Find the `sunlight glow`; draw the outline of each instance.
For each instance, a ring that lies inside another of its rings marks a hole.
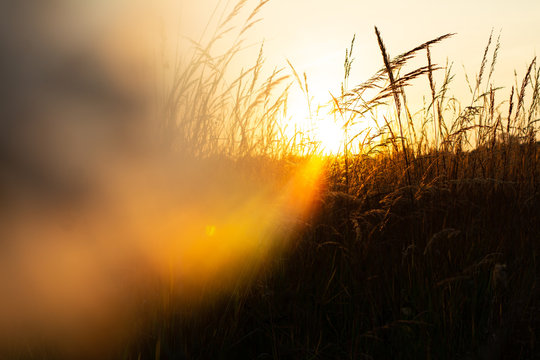
[[[346,139],[346,134],[343,128],[332,119],[328,118],[329,119],[324,119],[318,122],[316,132],[316,140],[320,142],[321,150],[323,154],[330,155],[335,155],[339,154],[344,151],[344,146]]]
[[[306,154],[305,144],[309,144],[315,154],[331,156],[342,155],[346,151],[352,155],[371,150],[369,144],[382,140],[380,133],[381,125],[385,124],[386,120],[393,117],[393,113],[388,113],[388,109],[373,108],[362,116],[347,110],[342,114],[333,110],[333,103],[321,96],[317,97],[313,96],[311,100],[311,115],[305,100],[300,96],[291,96],[288,106],[288,113],[283,125],[283,134],[295,147],[295,151],[300,154]],[[345,122],[349,125],[344,126]]]
[[[344,152],[346,140],[346,132],[342,125],[343,121],[340,117],[331,113],[331,105],[327,98],[320,96],[317,97],[313,96],[311,100],[311,115],[305,99],[293,97],[288,106],[288,117],[284,127],[285,127],[284,135],[290,139],[294,139],[296,146],[295,150],[302,154],[305,149],[301,147],[308,143],[314,147],[315,153],[323,155],[338,155]]]
[[[143,302],[171,305],[172,301],[197,305],[245,284],[268,265],[274,256],[287,249],[287,245],[294,239],[296,229],[317,206],[324,180],[321,160],[315,158],[301,162],[287,175],[264,173],[264,179],[252,176],[250,171],[193,160],[182,162],[182,177],[171,182],[156,178],[141,180],[132,174],[139,170],[123,169],[121,178],[108,180],[106,195],[95,194],[101,200],[96,206],[77,210],[76,214],[80,220],[68,228],[63,226],[65,217],[57,214],[24,212],[4,233],[10,241],[10,261],[0,263],[0,345],[26,338],[26,332],[12,329],[14,323],[21,324],[19,329],[29,329],[55,343],[99,344],[100,349],[116,341],[115,334],[122,336],[133,324],[139,304]],[[94,337],[96,329],[108,329],[106,338]],[[156,292],[156,282],[167,285],[163,293]],[[37,307],[26,299],[40,299]],[[4,274],[17,274],[19,282]]]

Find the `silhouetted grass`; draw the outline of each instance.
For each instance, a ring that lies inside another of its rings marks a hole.
[[[491,80],[500,44],[489,37],[478,74],[471,85],[471,100],[462,102],[448,95],[453,75],[449,63],[444,68],[432,63],[430,48],[452,35],[442,35],[394,58],[389,56],[379,31],[375,29],[384,65],[370,80],[348,89],[352,53],[347,51],[342,94],[333,98],[332,107],[348,128],[381,108],[387,112],[384,123],[363,138],[350,134],[344,155],[326,158],[327,189],[318,200],[318,209],[296,234],[291,249],[272,261],[271,270],[256,275],[251,284],[196,310],[184,307],[156,316],[151,326],[125,358],[198,359],[218,358],[285,359],[472,359],[533,358],[539,355],[540,293],[537,283],[540,270],[537,258],[540,248],[540,147],[537,141],[539,88],[539,72],[533,59],[519,87],[512,87],[510,101]],[[195,149],[218,148],[210,121],[211,106],[200,108],[203,100],[222,109],[222,102],[204,95],[202,82],[220,82],[216,71],[208,80],[195,69],[212,63],[203,49],[179,83],[202,84],[191,90],[180,84],[175,91],[194,91],[181,105],[202,119],[183,118],[176,103],[168,103],[185,128],[167,127],[167,131],[208,143],[195,145]],[[274,74],[265,88],[243,87],[244,72],[234,84],[242,91],[233,107],[244,110],[230,122],[240,133],[229,133],[224,150],[231,154],[250,154],[254,145],[269,144],[246,130],[259,120],[271,128],[274,117],[260,119],[251,115],[264,104],[261,100],[275,85]],[[405,95],[406,87],[421,79],[429,84],[429,104],[412,116]],[[287,139],[280,139],[279,158],[293,160],[294,147],[286,147]],[[426,55],[427,65],[404,72],[410,58]],[[306,76],[303,81],[289,63],[297,82],[310,101]],[[186,129],[193,123],[208,133],[203,137]],[[438,89],[433,78],[436,71],[444,71],[444,80]],[[261,59],[250,71],[256,79]],[[231,119],[218,110],[215,117]],[[270,130],[262,136],[275,135]]]

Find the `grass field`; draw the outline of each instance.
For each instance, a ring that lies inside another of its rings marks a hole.
[[[375,30],[381,53],[381,70],[363,84],[348,88],[354,42],[346,53],[342,94],[333,95],[332,114],[340,120],[347,135],[341,153],[323,157],[324,189],[316,195],[314,210],[295,230],[286,249],[270,260],[267,269],[253,276],[248,286],[240,285],[204,307],[164,309],[130,351],[128,358],[141,358],[364,359],[473,359],[534,358],[539,356],[540,291],[537,286],[540,231],[540,146],[537,140],[540,82],[535,58],[521,80],[508,91],[491,83],[500,44],[491,34],[477,76],[469,82],[470,100],[451,97],[452,66],[439,66],[431,63],[430,47],[443,46],[446,34],[390,59],[380,33]],[[320,155],[321,143],[300,132],[292,138],[282,137],[276,115],[281,113],[285,98],[278,85],[286,79],[276,72],[260,88],[255,85],[262,62],[262,53],[254,67],[230,86],[236,93],[230,124],[212,135],[210,125],[204,125],[205,137],[183,129],[194,120],[172,111],[182,127],[166,133],[193,134],[193,141],[208,141],[192,148],[200,150],[206,147],[230,153],[240,163],[254,157],[263,163],[272,159],[291,164],[299,157]],[[411,114],[405,91],[421,80],[430,85],[423,108]],[[215,95],[198,87],[188,102],[180,104],[183,110],[195,108]],[[218,66],[226,63],[226,56],[210,60],[197,59],[179,80],[184,84],[197,75],[196,68],[216,59]],[[308,81],[289,64],[293,82],[302,89],[311,108]],[[355,124],[371,117],[378,126],[355,133]],[[422,66],[405,71],[410,59],[425,58]],[[441,86],[434,83],[434,72],[445,73]],[[213,83],[220,81],[218,71],[204,80]],[[270,91],[279,91],[274,103],[268,103]],[[204,106],[203,125],[212,120]]]

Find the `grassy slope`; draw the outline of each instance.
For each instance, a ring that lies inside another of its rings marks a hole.
[[[536,285],[540,269],[536,259],[540,245],[540,183],[524,179],[517,164],[507,173],[515,175],[503,181],[485,177],[435,178],[414,179],[412,186],[402,186],[389,167],[379,167],[387,158],[373,161],[374,171],[365,161],[359,162],[355,178],[362,179],[362,173],[376,173],[372,185],[362,181],[362,189],[343,191],[343,172],[338,163],[330,166],[331,188],[320,200],[320,208],[297,238],[294,249],[275,261],[271,272],[261,275],[254,284],[220,300],[196,316],[169,313],[137,348],[145,358],[153,358],[158,338],[162,358],[368,358],[531,358],[537,356],[540,292]],[[528,175],[537,177],[540,172],[539,148],[522,146],[506,150],[529,156]],[[462,156],[465,164],[486,160],[486,154],[474,153]],[[376,190],[381,178],[385,178],[384,189]],[[454,161],[457,155],[447,155],[446,161]],[[471,165],[464,165],[463,172],[470,171]]]

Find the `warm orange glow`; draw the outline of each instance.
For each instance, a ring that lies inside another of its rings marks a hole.
[[[162,179],[154,175],[141,181],[127,168],[117,180],[112,174],[97,204],[81,207],[66,220],[66,215],[54,206],[48,212],[14,214],[15,219],[2,233],[10,245],[9,261],[0,263],[0,341],[14,341],[30,332],[45,336],[52,342],[60,342],[62,346],[83,344],[104,346],[116,340],[112,331],[129,332],[138,303],[152,301],[200,302],[244,283],[260,270],[277,252],[285,249],[297,224],[313,210],[321,185],[322,162],[315,159],[299,166],[285,178],[269,173],[260,179],[227,167],[199,161],[183,161],[181,178],[168,174],[176,180]],[[96,338],[95,333],[103,333],[106,327],[107,339]],[[14,323],[20,324],[20,328],[13,328]]]
[[[202,209],[200,203],[206,203],[206,199],[172,208],[165,223],[162,218],[146,220],[148,228],[145,232],[149,238],[157,235],[158,247],[155,241],[142,242],[143,252],[151,255],[156,269],[166,277],[174,277],[174,281],[181,290],[180,297],[185,300],[192,296],[197,297],[202,290],[208,291],[208,284],[219,284],[219,288],[227,287],[231,278],[235,284],[240,280],[240,273],[246,274],[246,269],[256,269],[261,261],[286,244],[294,222],[304,217],[313,211],[317,196],[321,188],[322,161],[315,158],[300,166],[283,185],[277,186],[268,182],[259,189],[247,188],[240,183],[234,184],[232,188],[226,188],[207,208]]]

